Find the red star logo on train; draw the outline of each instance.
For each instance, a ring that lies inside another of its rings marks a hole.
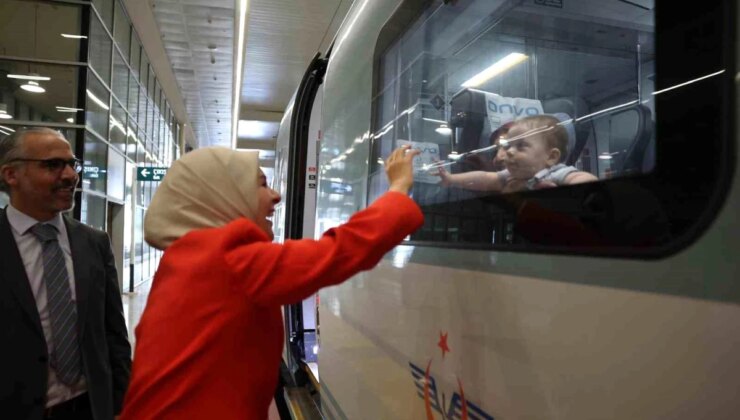
[[[430,371],[432,363],[432,359],[430,359],[428,363],[425,371],[424,394],[424,398],[427,420],[434,420],[431,401],[430,391],[429,387],[431,382],[430,377]],[[458,377],[457,379],[459,390],[459,394],[462,400],[461,415],[461,420],[468,420],[468,405],[465,396],[462,383]],[[444,358],[447,352],[451,351],[447,343],[448,333],[440,331],[440,338],[437,345],[442,351],[442,357]]]
[[[447,337],[448,335],[445,331],[444,335],[440,330],[440,339],[438,345],[442,351],[442,355],[444,359],[446,352],[450,352],[450,350],[447,343]]]

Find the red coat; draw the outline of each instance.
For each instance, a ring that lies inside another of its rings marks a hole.
[[[366,209],[357,213],[344,225],[327,231],[320,240],[292,240],[282,244],[271,243],[266,235],[250,220],[240,219],[220,228],[193,231],[173,243],[165,252],[155,276],[146,307],[136,331],[136,346],[130,385],[126,397],[121,419],[265,419],[276,387],[284,335],[280,305],[299,302],[322,287],[338,284],[360,271],[372,268],[390,250],[404,238],[422,225],[423,217],[417,205],[402,193],[388,192]]]

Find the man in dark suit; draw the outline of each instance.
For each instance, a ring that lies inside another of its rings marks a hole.
[[[131,356],[113,254],[107,234],[61,215],[72,207],[81,164],[74,156],[69,144],[60,133],[44,127],[17,132],[0,141],[0,189],[10,196],[10,205],[0,212],[0,354],[0,419],[83,419],[110,420],[120,411],[130,375]]]

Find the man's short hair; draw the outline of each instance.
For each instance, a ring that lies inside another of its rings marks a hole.
[[[27,135],[38,134],[49,134],[64,137],[60,132],[47,127],[33,127],[29,128],[19,129],[10,135],[0,140],[0,168],[7,164],[11,164],[15,159],[20,159],[23,155],[23,143]],[[10,188],[0,174],[0,192],[10,193]]]

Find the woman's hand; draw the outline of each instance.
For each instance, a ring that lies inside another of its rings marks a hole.
[[[389,191],[394,191],[407,194],[413,184],[413,158],[421,153],[419,150],[410,150],[410,145],[405,145],[393,151],[386,161],[385,166],[386,173],[390,184]]]

